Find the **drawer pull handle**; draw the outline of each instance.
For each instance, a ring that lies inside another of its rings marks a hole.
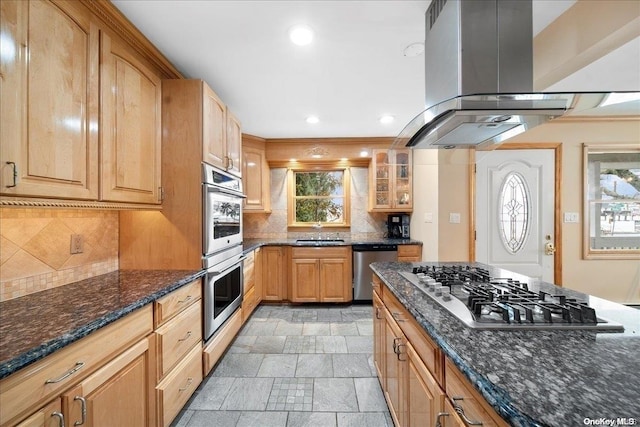
[[[51,414],[52,417],[54,417],[58,418],[59,426],[61,427],[65,427],[64,415],[61,413],[56,411]]]
[[[462,406],[458,404],[458,401],[461,401],[465,399],[462,397],[452,397],[453,403],[454,408],[456,412],[462,418],[466,425],[475,426],[481,426],[484,424],[480,421],[475,421],[468,418],[464,412]]]
[[[75,366],[63,375],[60,377],[56,379],[49,379],[45,381],[45,384],[58,383],[72,375],[83,367],[86,364],[83,362],[76,362]]]
[[[406,345],[404,344],[399,344],[397,347],[397,351],[396,353],[398,362],[399,361],[406,361],[406,359],[401,359],[400,355],[401,356],[403,354],[401,350],[401,347],[406,347]]]
[[[85,424],[87,416],[87,409],[86,400],[84,397],[80,396],[76,396],[75,395],[74,400],[80,401],[81,405],[81,420],[79,423],[78,421],[74,422],[74,426],[80,426]]]
[[[192,300],[193,297],[190,295],[189,295],[183,300],[179,300],[178,303],[181,304],[185,303],[191,300]]]
[[[398,355],[400,343],[402,342],[402,338],[394,338],[393,341],[393,345],[392,345],[394,353]]]
[[[375,315],[376,319],[381,319],[380,314],[379,316],[380,312],[380,307],[376,307]]]
[[[179,392],[182,392],[188,389],[191,385],[193,381],[193,379],[192,377],[188,377],[187,382],[184,388],[179,388]]]
[[[178,339],[178,342],[182,342],[185,341],[191,337],[192,333],[191,331],[188,331],[184,338]]]
[[[392,312],[392,315],[394,319],[398,322],[405,322],[405,319],[400,318],[401,314],[402,313],[396,312]]]
[[[6,161],[5,163],[12,166],[12,170],[13,184],[11,185],[6,185],[7,188],[11,188],[16,187],[17,183],[17,170],[16,163],[12,161]]]
[[[441,417],[449,416],[449,413],[443,412],[441,412],[437,414],[437,416],[435,426],[436,427],[442,427],[443,424],[441,422]]]

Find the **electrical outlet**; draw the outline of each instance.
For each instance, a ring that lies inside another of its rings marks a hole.
[[[461,222],[461,217],[460,213],[450,213],[449,223],[454,223],[456,224]]]
[[[83,252],[83,238],[81,234],[72,234],[71,236],[70,251],[71,254],[78,254]]]
[[[433,213],[429,212],[425,212],[427,213],[424,213],[424,222],[427,223],[432,223],[433,221]]]

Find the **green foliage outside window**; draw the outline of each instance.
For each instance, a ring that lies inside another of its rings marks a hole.
[[[295,172],[295,221],[298,223],[340,223],[344,221],[344,206],[343,171],[318,171],[314,172]]]

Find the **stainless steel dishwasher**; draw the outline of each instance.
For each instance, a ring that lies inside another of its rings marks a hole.
[[[373,293],[372,284],[371,286],[373,272],[369,265],[374,262],[388,262],[397,261],[397,245],[391,244],[356,244],[352,246],[353,254],[353,297],[354,301],[372,301]]]

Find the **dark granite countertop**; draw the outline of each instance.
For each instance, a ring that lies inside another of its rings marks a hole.
[[[0,303],[0,380],[24,367],[76,341],[188,283],[203,275],[205,271],[164,271],[121,270]]]
[[[306,240],[302,242],[298,239],[286,239],[288,238],[278,239],[244,239],[243,244],[243,252],[247,253],[259,247],[271,245],[272,246],[350,246],[360,244],[384,244],[407,245],[422,245],[421,241],[409,239],[372,238],[364,239],[357,239],[345,238],[341,241],[329,240]]]
[[[552,331],[530,330],[476,330],[469,328],[400,275],[398,271],[410,271],[412,263],[374,263],[371,267],[450,359],[501,416],[513,426],[587,426],[588,420],[613,419],[614,426],[617,418],[634,418],[636,425],[640,420],[640,310],[562,288],[562,292],[583,299],[587,298],[599,316],[623,324],[626,330],[622,333],[558,330]],[[552,288],[556,285],[538,282],[539,289]]]

